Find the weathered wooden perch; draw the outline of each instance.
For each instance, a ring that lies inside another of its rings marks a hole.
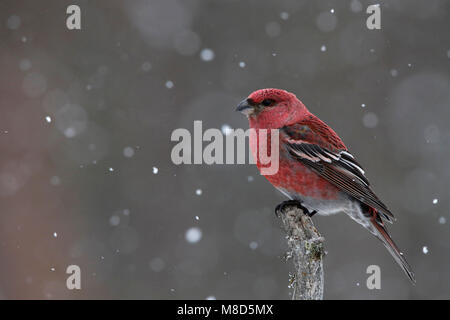
[[[323,300],[323,294],[324,281],[323,268],[324,244],[324,239],[315,228],[311,219],[303,210],[299,205],[290,205],[283,206],[279,215],[282,220],[289,248],[288,259],[292,259],[294,264],[295,273],[292,279],[293,292],[292,297],[293,300]]]

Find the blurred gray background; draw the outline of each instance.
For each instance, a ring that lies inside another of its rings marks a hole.
[[[289,299],[288,276],[292,264],[281,259],[286,251],[285,238],[272,209],[284,198],[250,165],[173,165],[169,154],[176,143],[169,140],[175,128],[193,129],[193,120],[203,120],[203,128],[248,128],[246,118],[234,111],[236,104],[254,90],[266,87],[282,88],[296,93],[309,109],[337,131],[363,166],[376,192],[397,216],[397,222],[388,228],[415,271],[418,285],[412,286],[379,241],[343,214],[327,217],[314,216],[315,224],[326,239],[325,278],[325,299],[450,299],[449,167],[450,143],[450,18],[448,1],[376,1],[231,1],[170,0],[94,1],[1,1],[0,8],[0,297],[7,299],[25,298],[50,299]],[[82,291],[69,291],[66,287],[66,266],[78,264],[82,271]],[[66,7],[71,4],[80,5],[82,30],[69,31],[66,27]],[[382,30],[366,29],[366,7],[380,2]],[[381,290],[366,289],[366,267],[373,264],[380,265],[382,275]]]

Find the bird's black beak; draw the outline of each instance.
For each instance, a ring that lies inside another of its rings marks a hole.
[[[238,111],[248,116],[249,115],[254,112],[254,107],[249,103],[248,99],[244,99],[244,100],[240,102],[236,109],[236,111]]]

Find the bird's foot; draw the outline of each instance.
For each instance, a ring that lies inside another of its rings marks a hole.
[[[278,218],[280,216],[280,212],[284,212],[287,207],[291,206],[295,206],[301,209],[302,209],[303,212],[310,217],[311,217],[317,213],[316,209],[311,212],[305,207],[303,206],[301,201],[297,200],[286,200],[276,206],[275,210],[275,214]]]
[[[275,215],[278,217],[280,217],[280,213],[283,213],[287,207],[291,206],[295,206],[301,208],[303,207],[301,203],[301,201],[295,200],[286,200],[276,206],[275,211]]]
[[[305,207],[304,209],[306,210],[306,214],[310,217],[313,217],[317,212],[318,211],[314,210],[311,212],[309,212]]]

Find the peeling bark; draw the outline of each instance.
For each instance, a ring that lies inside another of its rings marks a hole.
[[[323,294],[324,279],[323,272],[324,240],[314,226],[310,217],[304,213],[300,207],[293,205],[289,205],[284,208],[280,215],[282,220],[289,249],[288,258],[293,260],[295,272],[291,280],[291,284],[293,288],[292,300],[323,300]]]

